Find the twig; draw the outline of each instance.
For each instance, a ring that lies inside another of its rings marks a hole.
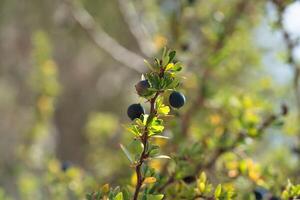
[[[230,146],[226,147],[221,147],[217,149],[214,155],[210,161],[207,164],[203,165],[199,165],[197,168],[197,170],[198,174],[201,170],[205,169],[208,169],[212,167],[220,156],[227,152],[232,150],[236,148],[240,142],[244,140],[247,136],[247,134],[242,131],[240,132],[239,132],[238,136],[235,140]],[[285,114],[284,113],[280,113],[277,115],[273,114],[266,118],[260,125],[257,129],[258,133],[262,134],[269,126],[281,116]]]
[[[151,56],[155,51],[154,45],[151,39],[151,36],[148,31],[144,25],[141,21],[141,18],[137,12],[133,4],[130,0],[118,0],[120,9],[131,32],[136,39],[141,51],[147,56]]]
[[[141,137],[141,141],[142,141],[144,147],[138,162],[135,168],[135,170],[137,177],[137,183],[135,189],[133,200],[137,200],[138,198],[139,193],[144,180],[144,177],[142,176],[141,167],[144,162],[148,157],[149,156],[147,151],[148,145],[148,127],[149,123],[157,113],[155,108],[155,104],[157,99],[161,93],[162,92],[158,91],[153,98],[150,99],[150,113],[146,123],[145,128]],[[162,77],[163,77],[164,73],[164,70],[162,69],[159,76]]]
[[[296,100],[297,112],[299,122],[300,120],[300,91],[299,87],[300,71],[300,66],[298,66],[293,56],[293,51],[298,44],[300,40],[293,40],[290,34],[284,29],[283,22],[283,14],[285,10],[286,6],[283,1],[277,0],[273,0],[271,1],[275,4],[278,14],[278,20],[277,22],[282,31],[285,44],[286,44],[287,52],[288,57],[287,62],[292,68],[294,70],[293,85],[294,92]]]
[[[238,136],[233,143],[229,146],[225,147],[221,147],[217,149],[211,159],[206,163],[205,164],[201,163],[196,166],[196,170],[195,174],[197,174],[202,170],[211,168],[216,162],[220,156],[227,152],[235,149],[241,141],[245,139],[247,135],[243,132],[239,132]],[[276,115],[273,114],[266,118],[260,125],[257,129],[259,133],[261,133],[265,131],[269,126],[281,116],[287,115],[286,114],[286,112],[282,111],[282,112]],[[172,184],[177,180],[173,178],[173,177],[175,173],[173,173],[169,178],[166,183],[159,188],[158,191],[161,192],[167,187]]]
[[[70,11],[71,16],[75,21],[86,33],[94,44],[98,47],[102,49],[112,56],[115,60],[123,64],[123,65],[140,73],[142,73],[145,71],[142,67],[144,62],[141,56],[129,50],[120,44],[108,34],[103,30],[99,24],[97,25],[93,18],[85,9],[80,6],[76,5],[70,0],[62,0],[68,7]]]

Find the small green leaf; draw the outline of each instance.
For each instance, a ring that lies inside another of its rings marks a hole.
[[[140,120],[142,119],[137,118],[136,117],[135,122],[138,126],[143,127],[145,126],[144,121]],[[142,118],[144,119],[147,117],[145,116]]]
[[[178,62],[173,66],[172,70],[177,72],[181,71],[182,67],[182,64],[179,62]]]
[[[174,64],[172,63],[168,63],[170,64],[167,64],[166,68],[165,66],[165,71],[172,70],[174,66]]]
[[[205,183],[207,179],[206,174],[205,172],[202,172],[200,176],[200,182],[201,182]]]
[[[147,177],[145,178],[143,183],[147,184],[151,184],[156,182],[158,180],[154,177]]]
[[[167,48],[165,47],[164,46],[162,54],[162,58],[166,56],[167,56]]]
[[[135,136],[137,137],[141,135],[140,130],[139,130],[137,125],[131,125],[128,127],[126,127],[127,130]]]
[[[152,71],[156,71],[152,65],[146,60],[144,60],[145,65]]]
[[[198,184],[198,186],[200,193],[204,193],[206,185],[205,187],[205,183],[202,182]]]
[[[158,114],[167,115],[170,111],[170,110],[169,106],[164,106],[166,105],[159,107],[159,109],[157,111]]]
[[[139,140],[136,139],[132,141],[128,147],[128,149],[131,153],[140,155],[142,152],[144,148],[143,145]]]
[[[147,200],[162,200],[164,196],[163,194],[153,195],[148,194],[147,196]]]
[[[216,187],[215,192],[214,194],[215,198],[219,198],[221,194],[222,190],[222,188],[221,184],[220,184]]]
[[[120,146],[122,150],[130,162],[133,163],[133,160],[128,150],[121,144],[120,145]]]
[[[163,51],[162,58],[162,67],[164,67],[168,64],[170,59],[168,51],[169,52],[168,50],[167,52],[166,46]]]
[[[166,136],[160,135],[156,135],[152,136],[152,138],[165,139],[169,139],[171,138]]]
[[[120,192],[114,197],[114,200],[123,200],[123,194],[124,193]]]
[[[166,56],[162,58],[162,66],[165,67],[169,62],[169,58],[170,57]]]
[[[151,158],[156,159],[170,159],[172,158],[166,155],[159,155]]]
[[[171,51],[169,54],[169,62],[172,62],[175,57],[176,53],[176,51]]]
[[[162,115],[166,115],[170,112],[170,108],[167,106],[163,104],[163,100],[162,98],[158,98],[156,102],[157,115],[158,114]]]
[[[151,146],[151,150],[149,150],[150,153],[148,154],[152,157],[153,157],[159,154],[160,151],[159,146],[153,145]]]
[[[156,58],[155,59],[155,64],[157,68],[160,68],[160,60]]]

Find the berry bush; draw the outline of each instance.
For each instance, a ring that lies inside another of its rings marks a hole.
[[[300,72],[298,19],[289,19],[289,15],[299,16],[299,0],[155,0],[151,1],[123,0],[107,1],[89,0],[33,1],[0,1],[0,56],[0,126],[0,200],[184,200],[300,200]]]

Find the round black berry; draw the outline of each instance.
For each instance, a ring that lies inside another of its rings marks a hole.
[[[142,80],[138,82],[135,86],[136,90],[138,94],[138,95],[143,96],[147,94],[148,90],[148,89],[150,86],[149,82],[146,80]]]
[[[268,192],[266,189],[262,188],[258,187],[260,188],[253,189],[255,190],[253,191],[255,196],[255,199],[258,200],[263,200],[266,195]]]
[[[127,112],[128,117],[132,120],[133,120],[140,117],[141,115],[145,113],[145,111],[143,107],[142,108],[141,104],[133,104],[129,106]]]
[[[61,170],[65,172],[66,171],[70,168],[72,164],[68,161],[65,161],[61,163]]]
[[[169,102],[171,106],[175,108],[179,108],[183,106],[184,105],[186,100],[184,95],[182,93],[175,91],[174,92],[173,91],[169,97]]]
[[[187,182],[187,184],[195,182],[196,180],[195,176],[187,176],[182,179],[186,184]]]

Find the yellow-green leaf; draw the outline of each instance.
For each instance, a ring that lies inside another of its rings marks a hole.
[[[154,177],[149,177],[145,178],[145,179],[143,183],[147,184],[151,184],[156,182],[156,178]]]

